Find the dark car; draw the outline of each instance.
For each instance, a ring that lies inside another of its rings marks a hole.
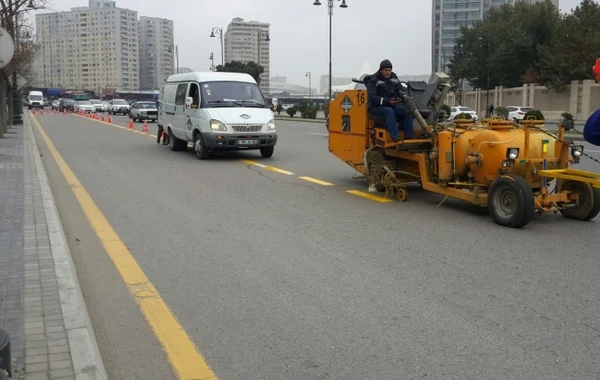
[[[61,99],[58,106],[59,111],[61,111],[61,112],[66,110],[69,111],[74,111],[74,109],[75,101],[72,99]]]

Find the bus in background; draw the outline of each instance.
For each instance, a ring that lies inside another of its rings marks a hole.
[[[76,101],[81,101],[90,100],[90,98],[89,94],[83,91],[68,91],[61,93],[58,98],[72,99]]]

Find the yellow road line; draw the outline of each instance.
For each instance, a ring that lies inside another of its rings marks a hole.
[[[256,166],[264,169],[276,172],[287,175],[294,175],[294,173],[292,172],[281,169],[274,167],[261,164],[251,160],[241,159],[240,161],[250,165]]]
[[[311,177],[305,176],[303,176],[298,178],[318,184],[325,186],[332,186],[335,184],[328,182],[327,182]]]
[[[67,182],[71,187],[90,224],[124,280],[140,309],[166,354],[169,361],[178,379],[185,380],[216,380],[217,378],[205,361],[203,357],[170,310],[158,292],[137,263],[135,259],[79,180],[61,156],[33,114],[31,118],[46,144]]]
[[[382,203],[389,203],[393,201],[391,200],[383,197],[377,196],[367,193],[355,190],[348,190],[347,193],[353,194],[359,196]]]

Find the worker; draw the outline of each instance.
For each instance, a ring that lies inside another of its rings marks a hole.
[[[396,118],[399,118],[403,120],[404,139],[413,139],[413,115],[407,111],[405,106],[401,105],[401,99],[400,94],[405,93],[397,76],[392,70],[392,65],[390,61],[386,59],[381,62],[379,71],[371,77],[367,85],[368,97],[371,108],[370,113],[375,116],[379,116],[385,119],[386,126],[391,138],[395,142],[400,140],[399,131]]]
[[[157,121],[158,128],[157,139],[157,144],[160,144],[161,138],[162,136],[162,144],[165,145],[168,143],[168,136],[166,132],[164,130],[163,126]],[[157,113],[160,113],[159,109],[160,105],[160,102],[157,98],[156,103]]]
[[[593,145],[600,146],[600,109],[598,109],[590,116],[586,123],[584,127],[583,134],[585,141]]]

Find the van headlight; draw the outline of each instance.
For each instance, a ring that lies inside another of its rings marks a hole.
[[[276,128],[276,127],[274,119],[273,119],[269,121],[266,126],[269,131],[277,129]]]
[[[217,120],[211,120],[210,122],[210,126],[212,130],[225,131],[227,131],[227,129],[225,125],[219,121]]]
[[[509,160],[514,160],[518,158],[519,154],[519,148],[507,148],[506,157]]]

